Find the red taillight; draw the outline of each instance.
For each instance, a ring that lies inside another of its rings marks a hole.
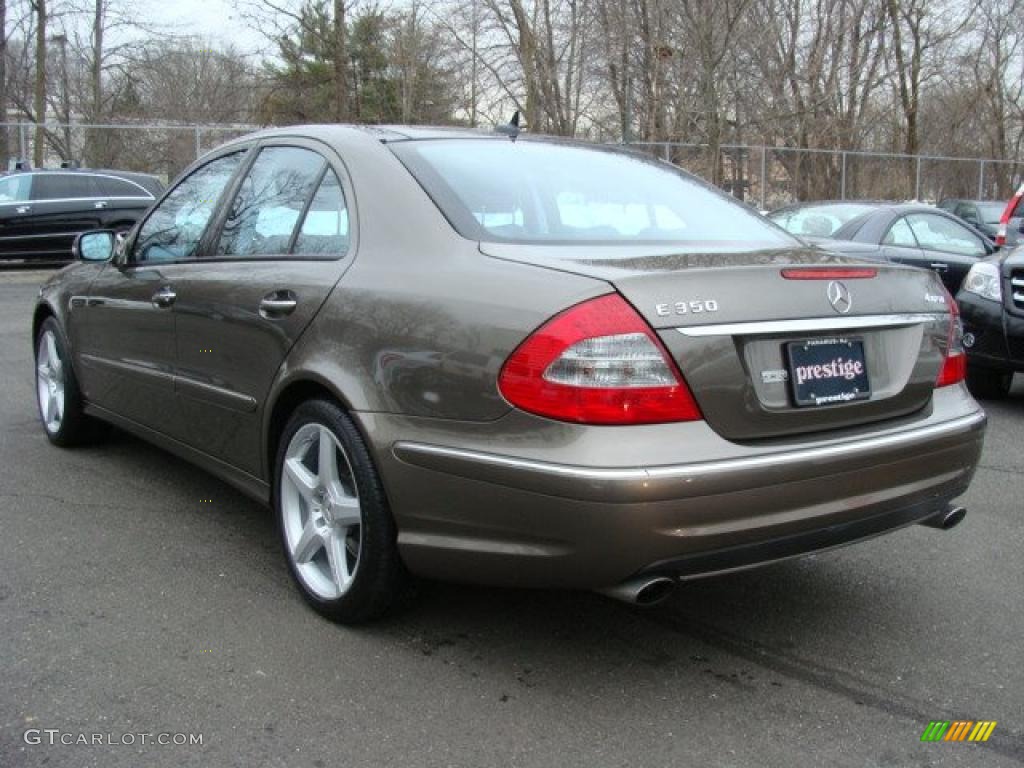
[[[535,414],[563,421],[610,425],[641,424],[700,420],[702,416],[693,396],[663,345],[640,315],[618,294],[608,294],[579,304],[555,316],[528,337],[513,353],[503,366],[498,380],[500,392],[512,405]]]
[[[814,267],[802,268],[788,268],[780,270],[783,278],[793,280],[827,280],[850,279],[861,279],[874,278],[877,274],[877,268],[834,268]]]
[[[962,341],[963,335],[963,329],[958,307],[955,300],[945,287],[944,292],[951,317],[944,360],[936,384],[936,388],[942,387],[958,383],[965,379],[967,363]]]

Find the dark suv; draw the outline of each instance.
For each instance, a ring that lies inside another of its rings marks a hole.
[[[60,263],[72,260],[72,245],[78,233],[98,228],[120,230],[128,230],[162,192],[163,186],[156,177],[123,171],[67,169],[53,170],[34,169],[0,174],[0,262]]]

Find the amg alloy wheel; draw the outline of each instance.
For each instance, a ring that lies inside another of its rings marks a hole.
[[[49,434],[54,435],[60,432],[65,410],[65,398],[64,365],[58,352],[55,330],[45,328],[38,338],[36,358],[37,384],[37,395],[40,414],[44,427]]]
[[[87,443],[103,436],[109,428],[106,424],[94,420],[84,414],[82,398],[65,341],[56,320],[50,316],[41,325],[36,336],[35,351],[35,374],[38,412],[48,439],[55,444],[65,446]]]
[[[324,616],[345,623],[357,623],[383,614],[405,590],[407,575],[398,555],[394,522],[378,475],[363,440],[350,418],[335,403],[325,400],[311,400],[298,407],[285,429],[279,446],[275,470],[275,506],[283,548],[289,567],[307,601]]]

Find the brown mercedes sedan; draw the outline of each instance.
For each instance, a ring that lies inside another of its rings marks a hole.
[[[954,500],[966,490],[980,456],[986,417],[966,391],[958,311],[934,273],[809,249],[775,225],[669,164],[614,148],[456,130],[314,126],[265,131],[228,143],[190,167],[123,240],[103,231],[80,236],[76,262],[41,288],[33,319],[39,413],[48,438],[61,447],[96,438],[109,422],[185,457],[274,508],[287,563],[303,596],[321,613],[344,622],[367,620],[395,604],[414,575],[498,585],[598,589],[633,603],[656,603],[681,580],[758,565],[863,539],[915,522],[949,529],[965,516]]]

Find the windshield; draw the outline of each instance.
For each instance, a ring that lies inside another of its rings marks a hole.
[[[849,204],[833,204],[781,209],[768,214],[770,218],[789,232],[801,236],[830,237],[847,222],[873,209],[873,205],[851,203]]]
[[[600,147],[588,148],[528,140],[450,139],[394,143],[390,145],[461,235],[475,240],[534,243],[587,243],[648,242],[677,243],[711,249],[716,246],[791,247],[796,243],[753,211],[665,163],[646,157]]]

